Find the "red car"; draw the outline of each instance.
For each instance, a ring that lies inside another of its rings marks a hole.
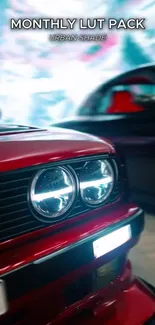
[[[110,142],[96,137],[76,132],[54,128],[49,130],[20,126],[0,126],[0,316],[0,325],[13,325],[92,324],[123,325],[155,324],[155,297],[150,289],[144,283],[133,276],[130,262],[128,258],[128,252],[137,243],[144,226],[144,220],[143,211],[127,200],[127,183],[124,167]]]

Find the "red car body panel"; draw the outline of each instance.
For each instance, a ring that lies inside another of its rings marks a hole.
[[[109,303],[104,303],[100,302],[99,306],[93,309],[92,314],[85,316],[85,315],[76,321],[75,318],[73,323],[69,323],[67,324],[84,325],[88,324],[91,325],[102,325],[106,324],[107,325],[138,325],[145,324],[146,320],[150,320],[153,314],[154,316],[155,309],[154,298],[149,291],[144,289],[144,285],[140,282],[136,280],[134,280],[131,286],[130,286],[117,295],[117,300],[111,300],[107,302]]]
[[[63,298],[61,294],[64,283],[60,282],[55,288],[52,286],[46,287],[39,291],[33,292],[29,295],[25,296],[19,300],[15,301],[10,307],[9,314],[7,314],[1,318],[1,325],[8,315],[11,320],[16,311],[20,311],[19,315],[22,316],[20,321],[20,316],[18,322],[12,324],[15,325],[26,325],[30,324],[39,325],[54,325],[80,324],[100,324],[104,324],[115,325],[144,325],[146,321],[154,315],[155,315],[155,298],[151,291],[144,286],[141,282],[133,277],[130,263],[128,262],[123,274],[107,287],[97,292],[86,297],[82,300],[68,308],[54,319],[51,309],[53,302],[56,308],[58,301],[60,305],[64,303]],[[68,283],[71,281],[68,278]]]
[[[73,281],[110,261],[106,255],[92,261],[89,265],[84,265],[59,279],[40,288],[35,289],[10,302],[8,312],[0,317],[0,324],[23,325],[34,324],[32,325],[73,324],[96,324],[119,325],[141,325],[155,313],[155,298],[141,283],[133,278],[130,262],[126,261],[123,272],[117,278],[102,289],[94,293],[87,295],[82,299],[75,303],[65,307],[63,290]],[[114,227],[122,222],[127,222],[139,212],[139,208],[135,205],[130,203],[124,203],[121,196],[117,202],[84,214],[56,225],[49,225],[45,228],[0,243],[0,276],[8,275],[17,272],[28,265],[40,263],[41,259],[51,258],[56,254],[66,249],[70,250],[74,244],[80,243],[84,240]],[[95,156],[101,154],[115,155],[115,149],[109,141],[99,139],[96,137],[73,131],[63,130],[54,128],[49,131],[45,130],[25,132],[4,132],[0,134],[0,171],[1,173],[42,164],[82,157]],[[120,254],[126,254],[137,243],[139,236],[137,235],[119,248]],[[119,254],[116,248],[112,253],[113,258]],[[59,232],[53,232],[59,229]]]
[[[115,152],[114,148],[110,142],[100,139],[96,137],[81,133],[75,131],[52,128],[51,130],[47,131],[24,132],[5,134],[4,133],[0,134],[0,171],[3,172],[20,168],[41,164],[69,159],[77,158],[90,155],[102,154],[106,153],[110,154],[114,154]]]
[[[60,305],[64,303],[62,293],[62,288],[68,283],[72,280],[69,277],[58,283],[55,283],[55,285],[49,285],[49,286],[23,297],[23,299],[16,301],[10,307],[9,313],[10,317],[18,310],[22,310],[24,315],[23,324],[29,324],[42,325],[53,324],[58,323],[63,324],[64,321],[75,320],[79,313],[83,315],[84,310],[93,311],[98,307],[100,303],[104,304],[104,315],[106,315],[106,310],[108,306],[108,301],[116,301],[119,294],[124,290],[129,288],[132,284],[132,277],[131,266],[129,262],[128,262],[125,269],[123,274],[119,277],[107,287],[95,293],[85,297],[82,301],[80,301],[73,305],[68,308],[54,319],[51,309],[51,302],[55,304],[55,310],[59,304]],[[80,272],[76,272],[78,273],[72,277],[78,277]],[[7,314],[1,319],[4,320]],[[53,298],[53,294],[55,298],[55,303]]]
[[[116,204],[113,206],[113,210],[105,209],[104,208],[97,210],[90,215],[95,216],[96,217],[91,220],[83,223],[77,227],[76,224],[71,228],[65,231],[64,231],[62,227],[62,231],[54,235],[50,235],[50,229],[48,237],[41,239],[41,237],[38,238],[38,241],[28,243],[14,248],[14,252],[12,255],[12,250],[2,250],[0,254],[0,275],[4,273],[10,272],[16,269],[41,258],[72,245],[73,243],[78,242],[99,232],[119,222],[127,219],[133,215],[138,211],[138,208],[132,204],[120,205],[122,204]],[[22,236],[22,244],[24,241],[24,236]],[[83,214],[83,221],[85,217]],[[89,218],[90,214],[89,212]]]

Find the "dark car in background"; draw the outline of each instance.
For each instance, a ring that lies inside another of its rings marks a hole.
[[[55,124],[64,128],[73,129],[93,134],[102,137],[108,137],[112,140],[120,153],[125,158],[129,180],[129,184],[131,196],[135,201],[142,205],[155,206],[155,171],[154,167],[155,159],[155,65],[148,64],[134,69],[120,75],[103,84],[90,95],[77,111],[77,116],[60,122]]]

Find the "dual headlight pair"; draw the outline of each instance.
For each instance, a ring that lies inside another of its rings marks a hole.
[[[56,221],[57,217],[59,219],[64,216],[73,204],[76,198],[77,193],[80,192],[81,198],[84,203],[90,207],[94,207],[99,206],[105,202],[111,193],[114,185],[115,179],[115,175],[114,170],[111,164],[108,160],[95,160],[85,163],[78,176],[71,167],[52,167],[48,169],[44,169],[38,172],[34,177],[31,184],[30,193],[30,198],[31,204],[34,210],[41,216],[49,222]]]

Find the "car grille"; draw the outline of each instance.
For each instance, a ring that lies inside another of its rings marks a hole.
[[[0,242],[6,240],[19,236],[23,234],[31,232],[35,230],[43,228],[48,226],[47,223],[44,223],[36,219],[32,213],[29,207],[27,199],[27,194],[30,183],[35,173],[39,170],[43,168],[49,168],[57,164],[54,163],[46,165],[41,165],[36,167],[32,167],[25,169],[16,170],[12,172],[2,173],[0,175]],[[74,206],[67,216],[67,218],[71,218],[87,212],[93,209],[88,207],[81,201],[80,197],[78,197]],[[119,177],[112,192],[105,204],[113,203],[119,198],[120,194],[120,182]],[[63,167],[65,164],[71,166],[77,174],[78,174],[83,166],[84,162],[90,160],[85,158],[85,160],[65,162],[63,162]]]

